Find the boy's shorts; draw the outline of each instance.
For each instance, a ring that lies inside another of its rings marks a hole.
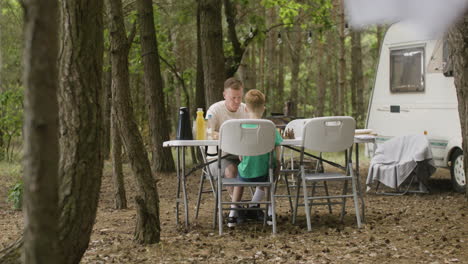
[[[268,182],[269,180],[269,179],[268,175],[258,177],[254,178],[246,178],[242,177],[239,173],[237,176],[241,181],[246,182]]]

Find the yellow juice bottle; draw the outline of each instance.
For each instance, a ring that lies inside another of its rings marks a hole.
[[[204,140],[206,131],[205,130],[205,120],[203,115],[204,115],[202,108],[198,108],[197,110],[196,125],[196,140]]]

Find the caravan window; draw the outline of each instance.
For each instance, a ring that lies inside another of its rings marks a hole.
[[[424,47],[417,47],[415,48],[410,48],[394,50],[391,50],[390,55],[390,88],[391,92],[421,92],[425,90],[424,79]]]

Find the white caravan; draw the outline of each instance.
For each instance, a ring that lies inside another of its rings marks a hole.
[[[413,134],[426,134],[430,142],[433,155],[436,166],[451,169],[453,188],[458,191],[464,191],[465,177],[463,169],[463,158],[461,132],[456,91],[450,68],[450,63],[447,63],[447,49],[443,39],[425,39],[417,38],[418,34],[407,24],[400,22],[390,26],[383,41],[380,56],[374,87],[369,104],[366,127],[378,133],[377,143],[382,142],[392,137]]]

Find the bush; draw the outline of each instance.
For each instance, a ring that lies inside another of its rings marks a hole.
[[[13,208],[16,210],[20,210],[22,209],[23,193],[23,182],[21,181],[19,181],[10,189],[8,197],[8,201],[13,203]]]
[[[23,120],[23,91],[21,87],[11,87],[13,88],[8,88],[0,92],[0,160],[12,161],[13,157],[13,140],[21,136],[21,131]]]

